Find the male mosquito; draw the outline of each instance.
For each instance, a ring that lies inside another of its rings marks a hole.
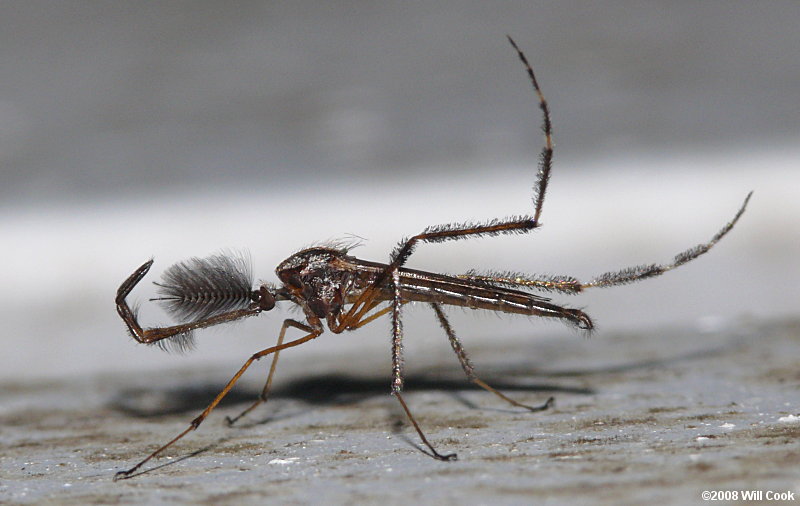
[[[442,461],[456,460],[456,453],[440,453],[427,438],[403,398],[402,307],[409,302],[422,302],[430,305],[469,381],[494,394],[512,405],[535,412],[545,410],[553,404],[553,398],[538,406],[526,405],[509,398],[480,379],[443,310],[444,305],[556,319],[587,333],[593,329],[592,319],[581,310],[560,305],[530,291],[554,292],[571,295],[589,288],[621,285],[660,275],[704,254],[732,229],[743,213],[752,194],[748,194],[735,216],[709,240],[677,254],[670,263],[640,265],[602,274],[585,283],[570,276],[532,276],[515,272],[480,272],[472,270],[462,275],[439,274],[403,267],[418,245],[506,234],[524,234],[540,227],[540,218],[551,171],[553,140],[549,108],[529,62],[510,36],[509,41],[522,63],[535,92],[543,118],[544,147],[541,151],[533,198],[533,214],[474,222],[452,223],[427,227],[421,233],[401,240],[386,263],[367,261],[348,255],[349,246],[336,244],[308,248],[291,255],[275,268],[280,285],[266,283],[254,288],[248,260],[235,255],[223,254],[180,262],[166,270],[158,287],[160,296],[155,299],[182,323],[167,327],[143,328],[125,299],[150,270],[154,260],[146,261],[124,281],[117,291],[116,307],[134,339],[142,343],[183,348],[192,344],[193,331],[271,311],[280,301],[299,305],[305,320],[284,319],[276,344],[252,355],[215,398],[186,429],[131,468],[117,473],[114,479],[130,477],[146,463],[198,427],[230,391],[246,370],[259,359],[272,355],[272,361],[263,391],[253,404],[228,422],[232,424],[268,398],[280,351],[306,343],[322,335],[325,327],[336,334],[357,329],[387,314],[392,319],[392,366],[391,393],[398,401],[431,456]],[[302,337],[284,342],[288,329],[300,330]]]

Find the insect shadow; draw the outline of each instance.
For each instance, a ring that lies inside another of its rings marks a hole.
[[[273,388],[270,394],[271,401],[290,400],[298,401],[313,406],[334,406],[358,404],[376,397],[385,397],[385,377],[358,377],[340,374],[327,374],[293,380]],[[196,410],[196,405],[210,402],[218,393],[218,384],[211,381],[203,384],[191,383],[154,392],[152,388],[130,388],[119,391],[109,403],[110,408],[127,416],[146,419],[179,415]],[[493,410],[497,408],[471,402],[464,394],[469,391],[481,391],[480,387],[467,384],[459,377],[450,378],[439,375],[407,375],[407,381],[414,386],[415,391],[449,392],[458,402],[471,409]],[[490,377],[493,384],[506,391],[591,395],[595,393],[594,389],[582,387],[560,386],[542,383],[522,383],[515,381],[503,380],[503,371],[498,371]],[[218,406],[225,408],[252,402],[259,393],[256,389],[242,388],[231,392]],[[269,416],[257,422],[260,424],[275,420],[276,416]]]
[[[732,351],[729,342],[662,357],[575,369],[560,369],[536,372],[526,363],[508,363],[485,369],[493,371],[486,375],[492,384],[505,391],[584,395],[596,394],[595,388],[515,381],[508,378],[519,375],[552,378],[584,378],[674,366],[682,363],[710,358]],[[372,398],[385,396],[385,377],[359,377],[342,374],[324,374],[295,379],[274,387],[270,395],[274,401],[293,400],[315,406],[333,406],[358,404]],[[111,409],[134,418],[157,418],[193,412],[198,404],[209,403],[218,393],[218,382],[209,381],[203,384],[188,383],[154,393],[152,388],[128,388],[117,393],[109,403]],[[467,383],[459,376],[420,374],[409,374],[406,379],[418,391],[449,392],[458,402],[471,409],[502,411],[507,409],[473,403],[464,393],[471,391],[481,391],[480,387]],[[224,408],[249,403],[259,394],[256,389],[244,387],[230,392],[218,406]],[[274,414],[253,423],[261,424],[278,419]]]

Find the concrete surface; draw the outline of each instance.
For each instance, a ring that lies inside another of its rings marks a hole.
[[[409,354],[406,399],[432,442],[443,452],[458,452],[458,462],[438,462],[425,455],[395,400],[388,395],[388,338],[386,353],[319,353],[294,362],[289,351],[282,357],[274,398],[231,429],[224,424],[224,416],[239,413],[257,393],[265,366],[250,374],[206,422],[133,479],[112,482],[114,473],[133,464],[186,427],[238,367],[233,362],[208,371],[181,369],[36,383],[7,381],[0,386],[0,438],[4,449],[0,462],[0,503],[131,504],[185,503],[202,504],[531,504],[642,504],[698,504],[703,490],[800,492],[800,391],[800,321],[762,322],[739,320],[696,328],[663,328],[644,333],[599,333],[591,339],[510,339],[506,342],[476,341],[470,351],[479,373],[490,383],[522,402],[537,403],[554,394],[557,407],[544,413],[525,413],[466,383],[454,358],[443,354]],[[432,349],[446,347],[444,337],[425,345]]]

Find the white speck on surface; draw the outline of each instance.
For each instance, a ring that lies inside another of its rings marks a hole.
[[[719,426],[721,428],[727,429],[731,429],[735,427],[735,424],[729,423],[725,423]]]
[[[789,416],[780,417],[777,421],[784,423],[796,423],[800,422],[800,416],[794,415],[787,415]]]
[[[287,465],[296,463],[296,461],[300,459],[296,457],[289,457],[291,458],[284,459],[276,458],[269,461],[268,464],[279,465]]]

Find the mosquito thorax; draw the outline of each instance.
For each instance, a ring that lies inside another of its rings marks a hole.
[[[301,271],[316,270],[324,267],[334,259],[343,256],[344,252],[336,249],[325,247],[312,247],[300,251],[288,257],[277,266],[276,273],[280,276],[281,271],[294,270]]]
[[[343,252],[334,249],[321,247],[316,247],[303,250],[289,257],[278,265],[276,272],[279,279],[290,289],[301,289],[311,280],[318,280],[328,278],[334,268],[332,263],[343,255]]]
[[[311,313],[320,318],[324,318],[340,311],[344,300],[343,290],[345,285],[341,278],[347,274],[341,271],[338,265],[339,261],[345,253],[336,249],[321,247],[307,248],[295,254],[280,263],[275,273],[296,301],[302,301],[302,305]]]

